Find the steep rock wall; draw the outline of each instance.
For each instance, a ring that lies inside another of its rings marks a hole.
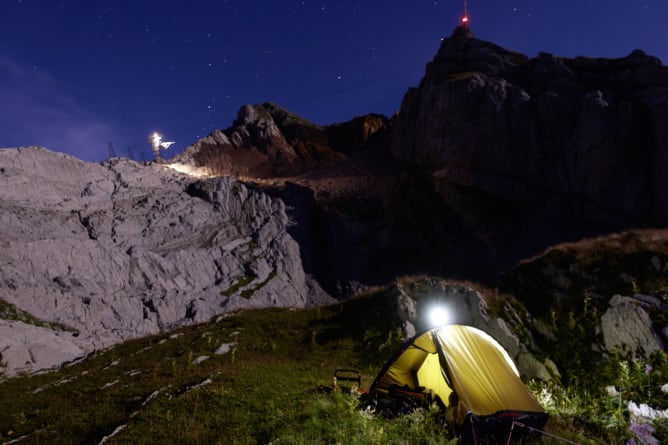
[[[419,86],[407,91],[394,125],[392,151],[397,158],[416,164],[430,178],[441,195],[482,233],[497,231],[489,236],[516,238],[518,232],[532,230],[529,226],[544,223],[558,234],[553,241],[563,240],[569,225],[581,224],[599,227],[617,228],[632,225],[656,225],[668,223],[668,85],[668,69],[657,59],[637,50],[621,59],[579,58],[567,59],[544,53],[533,59],[475,38],[459,29],[452,37],[444,40],[437,55],[427,66],[425,75]],[[584,233],[583,227],[575,227],[576,236]]]
[[[33,147],[0,151],[0,299],[48,324],[58,346],[29,349],[36,339],[29,335],[35,328],[21,329],[21,323],[13,323],[13,333],[0,339],[0,353],[10,372],[37,369],[43,362],[51,364],[73,359],[75,355],[127,339],[206,320],[216,314],[244,308],[273,306],[300,307],[329,301],[329,297],[303,270],[298,245],[287,233],[289,221],[283,202],[246,186],[230,177],[202,180],[194,179],[159,165],[144,166],[128,160],[115,159],[99,165]],[[50,341],[42,331],[37,343]],[[57,357],[36,357],[42,351]]]

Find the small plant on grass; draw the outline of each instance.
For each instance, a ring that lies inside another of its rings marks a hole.
[[[388,419],[378,416],[370,409],[361,405],[356,397],[339,393],[319,395],[304,406],[300,418],[300,428],[280,436],[279,442],[293,445],[310,444],[403,444],[453,445],[457,443],[456,439],[450,437],[441,418],[441,414],[436,406],[426,409],[419,409],[410,414],[392,419]]]
[[[667,353],[660,351],[647,360],[625,358],[618,354],[610,358],[608,362],[599,365],[599,369],[588,378],[585,385],[572,377],[566,387],[555,383],[538,383],[532,382],[530,386],[538,400],[554,420],[562,425],[564,432],[578,430],[581,435],[593,435],[612,444],[623,443],[634,434],[646,434],[649,425],[654,431],[654,438],[668,444],[664,419],[651,425],[647,422],[633,422],[629,407],[632,402],[638,406],[644,404],[655,410],[662,410],[668,408],[668,395],[652,386],[668,380]],[[591,383],[597,380],[597,384]]]
[[[600,333],[598,329],[599,321],[599,314],[597,308],[591,304],[591,298],[586,294],[582,300],[582,307],[577,311],[573,310],[563,313],[553,309],[550,313],[550,323],[549,327],[555,338],[546,347],[549,356],[554,362],[559,363],[564,377],[564,383],[569,384],[572,378],[585,386],[598,383],[597,376],[599,365],[603,360],[602,354],[594,347],[601,343]]]

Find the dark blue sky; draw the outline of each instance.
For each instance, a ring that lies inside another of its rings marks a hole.
[[[164,134],[166,140],[176,141],[167,155],[177,152],[214,130],[230,126],[242,104],[273,101],[318,124],[332,124],[374,111],[389,116],[396,111],[407,88],[419,84],[426,63],[434,57],[442,37],[448,36],[459,22],[463,6],[462,0],[343,1],[317,0],[180,0],[0,0],[0,147],[40,145],[92,161],[107,158],[107,142],[113,142],[117,155],[126,155],[130,147],[138,159],[151,157],[146,137],[155,130]],[[474,35],[533,57],[541,50],[563,56],[623,57],[638,47],[668,63],[668,0],[467,0]]]

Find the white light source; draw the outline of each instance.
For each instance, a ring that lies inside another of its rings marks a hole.
[[[436,306],[431,308],[428,314],[429,322],[432,327],[443,325],[449,323],[451,316],[448,310],[441,306]]]

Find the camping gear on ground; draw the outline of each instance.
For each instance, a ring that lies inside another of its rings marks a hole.
[[[334,392],[355,393],[360,391],[361,387],[361,378],[359,370],[347,369],[336,369],[333,376],[333,381],[332,388]]]
[[[374,405],[382,412],[395,405],[405,409],[410,408],[410,402],[416,406],[437,403],[442,407],[449,425],[464,440],[472,440],[487,435],[507,436],[514,424],[518,422],[540,430],[547,421],[546,413],[520,378],[517,368],[504,348],[488,334],[474,327],[459,325],[443,325],[426,331],[406,341],[393,357],[387,362],[371,386],[369,393]]]

